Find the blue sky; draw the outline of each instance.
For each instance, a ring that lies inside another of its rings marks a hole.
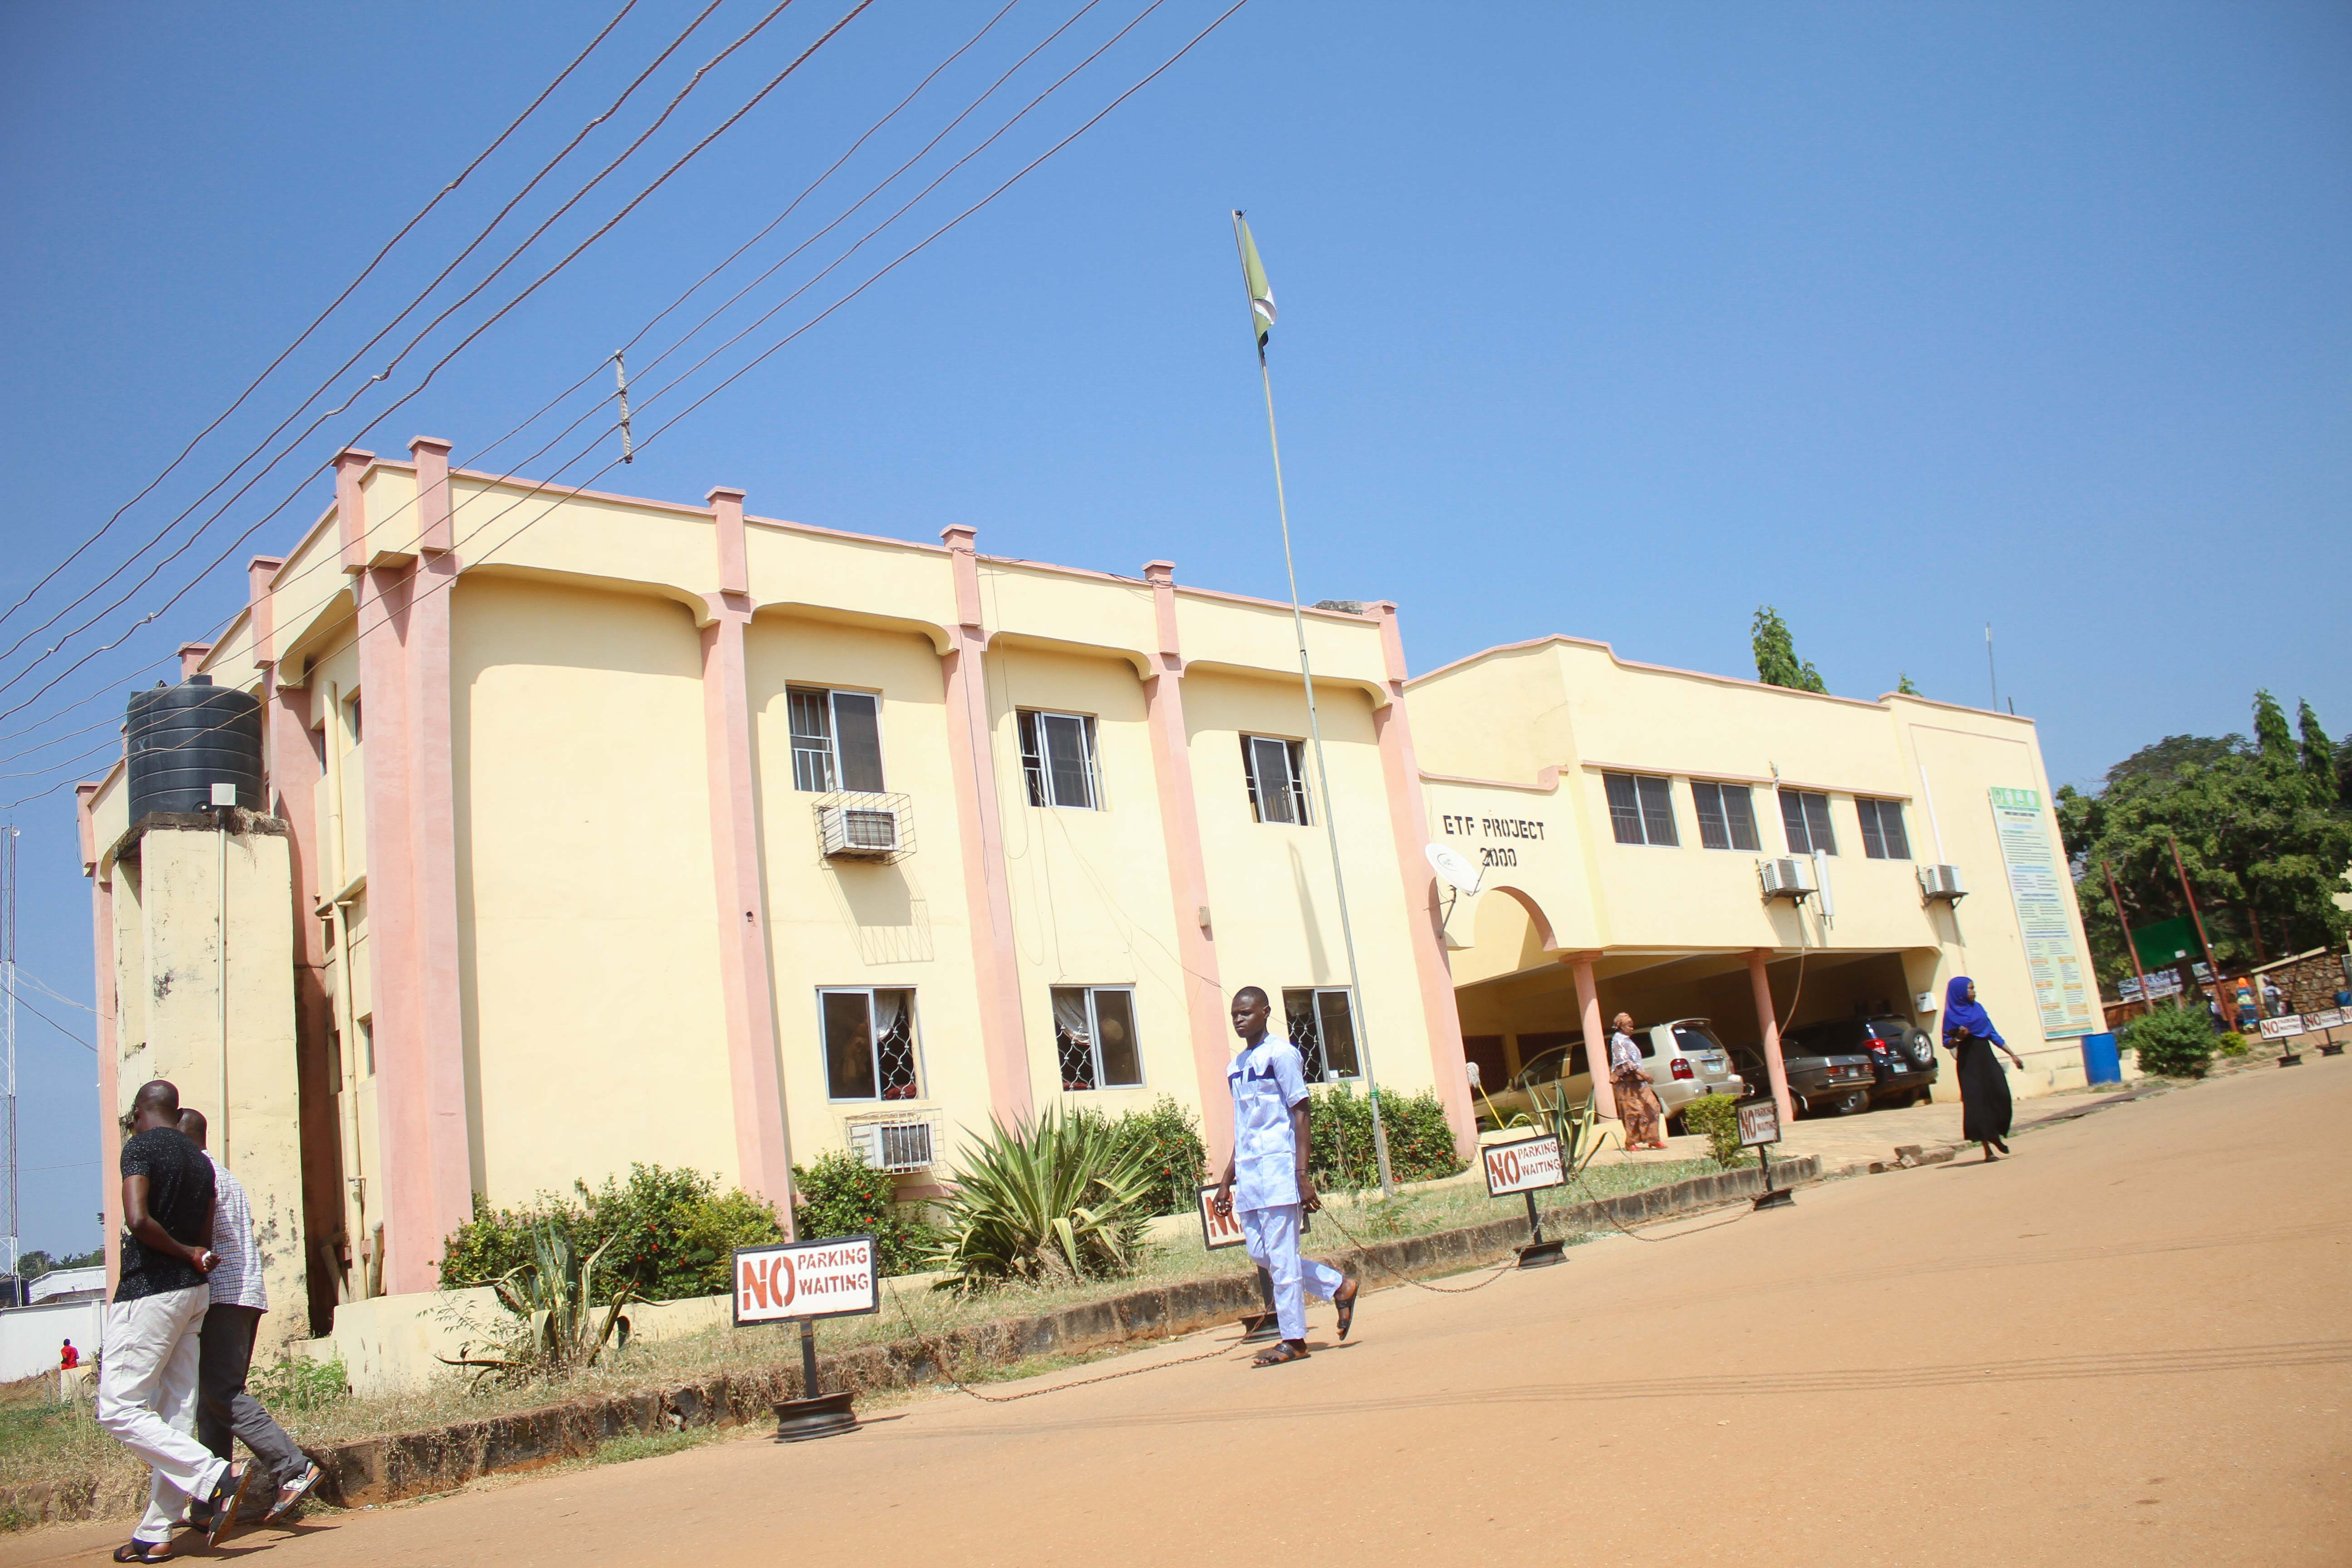
[[[1125,572],[1168,555],[1186,581],[1278,595],[1269,476],[1226,210],[1248,206],[1282,309],[1274,358],[1304,592],[1401,600],[1415,668],[1553,630],[1608,639],[1626,657],[1746,675],[1751,612],[1776,604],[1835,692],[1875,696],[1906,670],[1929,696],[1983,702],[1990,620],[2005,697],[2039,720],[2053,781],[2083,780],[2164,732],[2242,729],[2257,685],[2352,731],[2342,636],[2352,472],[2352,12],[2330,5],[1428,6],[1254,0],[1190,56],[993,204],[596,482],[675,500],[740,484],[757,512],[915,539],[970,522],[989,552]],[[13,481],[0,521],[2,606],[148,480],[604,25],[611,6],[132,7],[96,4],[0,10],[0,455]],[[454,439],[461,462],[581,375],[769,217],[985,18],[982,7],[880,0],[707,152],[360,444],[394,454],[418,432]],[[62,581],[71,597],[172,520],[386,319],[689,17],[680,0],[642,0],[570,84],[427,220],[289,368]],[[329,494],[299,479],[390,399],[380,387],[221,517],[184,564],[261,531],[177,607],[0,729],[59,715],[0,753],[102,720],[156,659],[241,602],[244,555],[289,544]],[[835,276],[666,402],[672,408],[1073,129],[1223,9],[1171,0]],[[96,1242],[93,1058],[30,1018],[21,1039],[26,1245],[78,1248]],[[807,46],[849,2],[801,0],[711,75],[652,140],[482,298],[501,302]],[[1025,0],[774,236],[796,244],[920,143],[1083,0]],[[63,793],[22,807],[26,969],[69,996],[89,996],[88,902]],[[535,223],[766,6],[731,0],[522,209]],[[1147,3],[1102,0],[922,166],[928,180]],[[65,652],[81,652],[193,577],[178,568]],[[762,310],[835,253],[824,240],[751,298]],[[1,773],[71,761],[76,742],[7,763]],[[445,328],[386,384],[404,385],[453,336]],[[459,277],[470,284],[508,245],[504,229]],[[89,768],[0,783],[8,798]],[[87,1038],[89,1014],[32,1000]],[[525,470],[551,473],[594,425]]]

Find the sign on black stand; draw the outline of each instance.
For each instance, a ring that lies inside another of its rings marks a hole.
[[[1531,1242],[1518,1250],[1519,1267],[1523,1268],[1543,1267],[1564,1262],[1564,1242],[1543,1238],[1535,1192],[1565,1184],[1567,1178],[1559,1138],[1548,1134],[1481,1146],[1482,1163],[1490,1197],[1524,1194]]]
[[[1741,1148],[1757,1148],[1762,1168],[1765,1191],[1753,1201],[1753,1209],[1758,1210],[1792,1205],[1793,1194],[1787,1189],[1772,1188],[1769,1147],[1781,1139],[1778,1102],[1769,1096],[1738,1102],[1735,1108]]]
[[[856,1429],[850,1392],[824,1394],[820,1392],[813,1323],[816,1319],[875,1313],[879,1309],[879,1283],[873,1236],[866,1235],[734,1249],[734,1323],[739,1327],[759,1323],[792,1321],[800,1322],[803,1398],[776,1403],[779,1441],[800,1441]]]

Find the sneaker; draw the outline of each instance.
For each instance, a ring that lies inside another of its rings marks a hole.
[[[295,1510],[323,1479],[323,1474],[317,1463],[307,1461],[299,1473],[278,1487],[274,1500],[263,1521],[264,1524],[276,1522]]]

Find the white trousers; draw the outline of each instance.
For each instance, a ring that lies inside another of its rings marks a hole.
[[[1347,1279],[1339,1269],[1311,1259],[1302,1259],[1299,1244],[1301,1210],[1297,1204],[1240,1212],[1248,1256],[1271,1277],[1280,1332],[1285,1340],[1305,1339],[1305,1295],[1310,1292],[1323,1300],[1335,1300]]]
[[[200,1352],[200,1332],[209,1304],[209,1287],[201,1284],[108,1306],[95,1418],[103,1428],[152,1468],[149,1504],[133,1537],[149,1544],[166,1542],[190,1499],[209,1496],[226,1467],[194,1436]]]

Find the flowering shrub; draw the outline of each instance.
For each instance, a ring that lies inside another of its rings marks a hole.
[[[771,1205],[740,1190],[720,1193],[715,1177],[698,1172],[637,1164],[625,1183],[610,1177],[593,1193],[578,1181],[570,1198],[542,1193],[532,1204],[513,1210],[493,1209],[478,1193],[473,1218],[446,1239],[441,1268],[443,1289],[486,1285],[533,1261],[532,1233],[547,1226],[583,1257],[605,1248],[599,1267],[614,1279],[634,1283],[638,1299],[667,1300],[723,1293],[730,1289],[729,1268],[733,1248],[781,1240],[783,1233]]]

